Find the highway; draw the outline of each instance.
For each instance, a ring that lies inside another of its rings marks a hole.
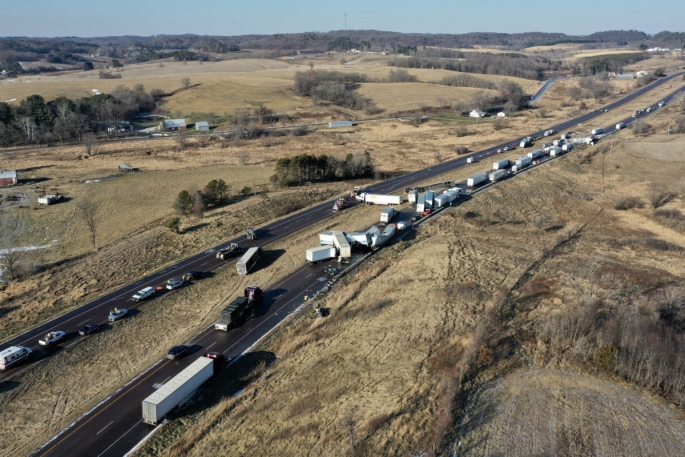
[[[163,360],[140,377],[123,388],[48,444],[36,451],[34,455],[67,456],[122,456],[153,428],[140,422],[140,402],[154,390],[153,384],[163,383],[208,350],[223,352],[232,357],[242,353],[290,313],[302,302],[303,295],[310,295],[326,285],[321,279],[322,266],[318,266],[302,266],[265,291],[265,299],[257,309],[256,317],[247,321],[243,326],[226,333],[207,330],[192,342],[193,352],[189,357],[177,361]],[[157,286],[190,270],[214,271],[225,264],[215,259],[214,251],[232,242],[238,242],[244,247],[265,245],[333,215],[332,200],[257,229],[258,241],[249,242],[242,236],[183,260],[142,280],[125,286],[96,300],[41,325],[0,345],[1,350],[13,345],[37,346],[37,340],[50,330],[62,330],[68,333],[65,348],[81,339],[75,332],[86,323],[100,323],[105,321],[109,310],[115,307],[126,308],[144,307],[145,302],[133,305],[129,298],[137,291],[147,286]],[[390,193],[460,168],[466,164],[465,156],[457,159],[371,186],[366,190],[379,193]],[[659,80],[604,108],[612,110],[681,75],[680,73]],[[602,114],[604,110],[591,112],[551,128],[559,132],[575,128]],[[6,371],[1,374],[0,381],[6,380],[59,350],[37,350],[36,358],[30,363]],[[497,149],[512,144],[508,142],[471,155],[478,162],[496,153]],[[535,132],[530,136],[542,136],[542,132]],[[628,117],[624,122],[629,123],[635,120]],[[663,99],[668,101],[675,93]]]

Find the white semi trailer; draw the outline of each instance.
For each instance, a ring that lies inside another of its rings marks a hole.
[[[337,249],[333,246],[320,246],[312,248],[306,250],[306,260],[314,264],[320,262],[334,258],[337,256]]]
[[[398,205],[402,203],[402,196],[398,195],[369,194],[368,193],[364,195],[364,201],[369,204],[386,205]]]
[[[491,182],[495,182],[505,177],[507,172],[506,170],[497,170],[490,173],[489,174],[489,179]]]
[[[214,373],[214,360],[206,357],[200,357],[194,362],[166,383],[142,402],[142,411],[143,421],[148,424],[155,425],[162,421],[167,414],[177,407],[184,404],[193,397],[202,384],[212,377]]]
[[[487,181],[488,177],[486,173],[479,173],[468,178],[467,181],[467,186],[470,187],[474,187],[484,183]]]

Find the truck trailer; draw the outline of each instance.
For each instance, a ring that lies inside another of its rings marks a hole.
[[[215,322],[215,330],[227,331],[236,325],[240,318],[247,314],[262,297],[262,292],[260,288],[256,286],[249,286],[244,291],[244,295],[235,299],[227,306],[222,311],[221,318]]]
[[[489,173],[489,179],[491,182],[495,182],[505,177],[507,172],[506,170],[500,169]]]
[[[567,152],[571,151],[574,147],[575,146],[571,143],[568,143],[562,146],[562,150],[565,152]]]
[[[364,194],[364,199],[365,203],[371,204],[386,205],[398,205],[402,203],[402,196],[398,195],[367,194]]]
[[[407,192],[408,194],[408,202],[411,204],[415,204],[417,201],[418,192],[416,189],[412,189]]]
[[[247,251],[236,264],[237,266],[237,273],[240,275],[247,275],[252,268],[254,267],[258,260],[261,255],[261,247],[251,247]]]
[[[604,132],[603,128],[595,128],[597,129],[593,129],[591,132],[592,135],[598,135],[604,133]]]
[[[426,195],[422,193],[418,195],[418,197],[416,209],[417,213],[422,213],[428,208],[426,205]]]
[[[531,157],[526,156],[522,156],[516,160],[516,163],[517,169],[521,170],[520,169],[531,165],[532,161]]]
[[[436,208],[440,208],[449,205],[450,202],[451,204],[450,196],[447,194],[441,194],[437,196],[436,196],[434,200],[434,207]]]
[[[142,401],[142,410],[143,422],[153,425],[160,423],[169,412],[191,399],[202,385],[214,375],[214,363],[213,359],[205,357],[200,357],[177,375],[167,382],[155,392]]]
[[[393,207],[387,207],[381,211],[380,218],[380,222],[384,224],[388,224],[394,218],[397,213]]]
[[[312,248],[306,250],[306,260],[314,264],[320,262],[334,258],[337,256],[337,251],[335,247],[331,246],[321,246]]]
[[[479,173],[468,178],[467,181],[467,186],[470,187],[474,187],[486,182],[488,177],[486,173]]]
[[[492,166],[492,171],[501,170],[508,168],[511,164],[509,159],[504,159],[496,161],[495,161]]]
[[[537,149],[528,153],[527,156],[533,160],[537,159],[542,156],[544,154],[542,150],[538,149]]]
[[[426,192],[426,207],[429,208],[433,208],[434,204],[435,192],[431,190],[430,190]]]

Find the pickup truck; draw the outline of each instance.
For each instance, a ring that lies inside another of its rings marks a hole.
[[[155,291],[155,288],[151,287],[147,287],[143,289],[142,289],[132,296],[133,301],[140,301],[150,297],[154,295]]]
[[[55,344],[61,341],[65,336],[65,332],[61,331],[54,331],[46,334],[38,343],[42,346],[50,346]]]

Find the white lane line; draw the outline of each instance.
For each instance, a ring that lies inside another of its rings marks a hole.
[[[142,423],[142,419],[141,419],[125,433],[119,438],[114,442],[100,454],[97,456],[100,457],[104,454],[119,441],[127,434],[132,430],[138,425],[141,423]]]
[[[209,263],[209,261],[206,262],[200,265],[201,266],[203,266]]]
[[[310,273],[305,279],[306,279],[312,276],[313,274],[314,273]]]
[[[112,421],[108,424],[102,429],[98,432],[97,431],[96,436],[98,435],[113,423],[113,421]]]
[[[206,347],[206,350],[208,350],[217,343],[216,342],[216,341],[210,345]]]
[[[170,376],[168,377],[160,383],[158,384],[163,385],[172,377]]]
[[[77,324],[79,326],[84,324],[86,323],[91,319],[87,319],[89,320],[86,320],[82,322]]]

